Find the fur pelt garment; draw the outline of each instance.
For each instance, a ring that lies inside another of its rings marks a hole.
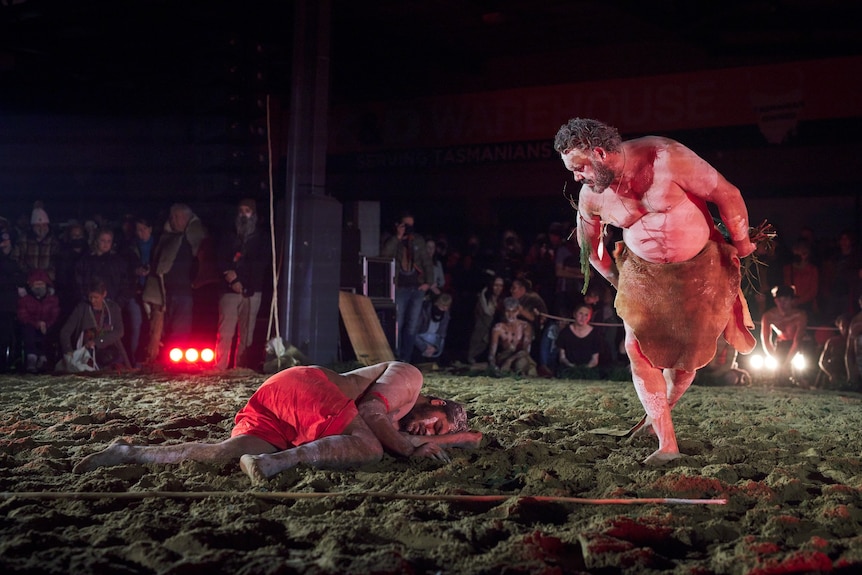
[[[615,302],[618,314],[632,329],[643,353],[655,367],[693,371],[706,365],[715,356],[717,339],[723,334],[726,340],[741,353],[750,353],[757,343],[750,331],[755,327],[740,289],[740,263],[736,248],[729,244],[709,241],[700,253],[689,261],[663,264],[648,262],[633,254],[622,241],[618,243],[614,254],[619,272],[619,286]]]

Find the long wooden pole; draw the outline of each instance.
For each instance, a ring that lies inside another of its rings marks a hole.
[[[104,499],[137,500],[156,498],[179,499],[234,498],[247,497],[268,500],[288,500],[338,498],[372,498],[394,500],[398,499],[405,500],[458,502],[491,503],[513,500],[598,505],[680,504],[695,505],[723,505],[727,503],[727,499],[644,498],[617,498],[603,499],[551,496],[483,495],[413,494],[405,493],[377,492],[266,492],[244,491],[183,492],[155,491],[129,492],[46,492],[0,492],[0,499],[20,498],[25,499],[70,500],[99,500]]]

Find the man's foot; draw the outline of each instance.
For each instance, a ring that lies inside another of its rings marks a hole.
[[[660,466],[683,456],[678,452],[664,452],[657,450],[643,461],[644,465],[654,466]]]
[[[73,467],[73,473],[79,474],[87,472],[103,466],[113,466],[132,462],[129,458],[132,450],[132,446],[122,439],[118,438],[113,441],[107,448],[99,452],[89,455]]]
[[[245,454],[240,459],[240,466],[242,470],[250,479],[253,485],[259,485],[266,482],[268,478],[265,468],[267,467],[265,459],[266,455],[257,455]]]

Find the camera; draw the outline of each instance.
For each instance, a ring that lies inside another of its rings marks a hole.
[[[414,226],[405,224],[404,227],[404,235],[409,235],[413,234],[414,230]]]

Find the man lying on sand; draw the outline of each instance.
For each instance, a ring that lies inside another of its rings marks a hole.
[[[183,461],[218,462],[240,458],[240,467],[255,484],[302,463],[319,468],[345,468],[379,461],[385,451],[398,456],[431,458],[446,462],[450,459],[443,447],[477,448],[483,434],[468,429],[465,410],[461,404],[419,394],[423,381],[422,373],[412,365],[398,362],[385,362],[341,374],[322,367],[294,367],[278,373],[266,380],[237,414],[230,438],[219,443],[188,443],[158,446],[134,446],[119,438],[103,451],[88,456],[74,467],[74,472],[83,473],[99,467],[133,463],[178,463]]]

